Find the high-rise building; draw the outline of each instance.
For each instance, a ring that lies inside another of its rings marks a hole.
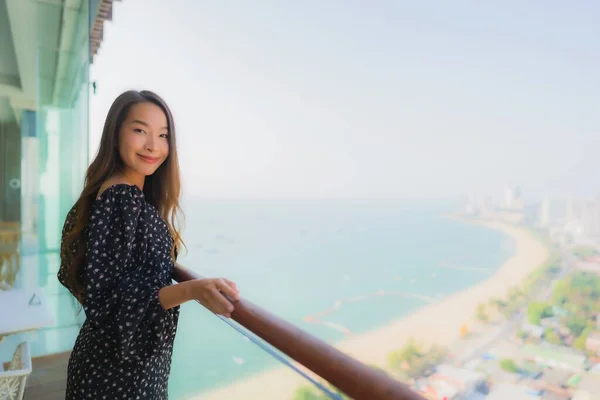
[[[567,221],[579,221],[582,219],[582,215],[584,206],[584,201],[570,197],[566,201],[566,217]]]
[[[598,198],[588,202],[583,206],[582,211],[582,215],[581,220],[583,233],[587,236],[596,237],[600,236],[600,198]]]
[[[568,215],[570,209],[574,212],[578,209],[575,206],[571,207],[568,200],[564,198],[553,198],[547,197],[542,200],[539,209],[539,222],[540,226],[547,227],[558,224],[563,225],[569,221]],[[572,204],[575,205],[574,201]]]
[[[504,198],[503,207],[508,209],[521,208],[523,207],[523,203],[521,197],[521,190],[519,186],[509,186],[505,188],[504,194]]]
[[[542,201],[540,208],[540,225],[543,227],[548,227],[550,224],[550,199],[545,197]]]

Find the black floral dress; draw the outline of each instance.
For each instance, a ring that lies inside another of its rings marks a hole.
[[[143,192],[136,186],[119,184],[106,189],[93,204],[86,232],[87,244],[83,269],[84,295],[82,303],[86,318],[69,359],[66,399],[168,399],[167,387],[173,346],[179,313],[179,306],[165,311],[159,303],[158,294],[159,289],[170,284],[173,268],[171,253],[173,240],[166,225],[154,207],[145,201]],[[70,211],[65,222],[63,237],[73,224],[74,210]],[[57,278],[70,290],[64,279],[66,266],[62,264]]]

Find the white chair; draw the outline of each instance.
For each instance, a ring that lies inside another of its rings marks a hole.
[[[28,342],[22,342],[17,346],[12,359],[8,366],[8,370],[0,372],[0,399],[5,400],[22,400],[25,388],[27,378],[30,374],[32,370],[32,365]]]

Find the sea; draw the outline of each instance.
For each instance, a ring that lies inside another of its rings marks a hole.
[[[498,231],[458,221],[447,217],[458,205],[451,201],[335,200],[209,200],[188,198],[184,200],[185,224],[183,235],[187,250],[179,259],[184,266],[205,277],[226,277],[236,283],[243,297],[319,338],[331,343],[384,326],[424,306],[484,280],[514,254],[515,246],[511,238]],[[279,366],[281,362],[236,329],[198,304],[191,302],[182,305],[171,370],[169,390],[171,399],[186,399]],[[319,315],[328,310],[326,314],[308,323],[304,318]]]

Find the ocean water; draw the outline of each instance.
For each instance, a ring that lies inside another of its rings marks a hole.
[[[266,201],[212,201],[188,199],[183,203],[187,221],[183,236],[189,251],[179,259],[182,264],[204,276],[222,276],[236,281],[243,297],[331,343],[344,339],[346,330],[358,334],[380,327],[417,309],[436,299],[440,299],[485,279],[515,252],[512,240],[500,232],[444,218],[454,208],[452,203],[331,200],[326,201],[292,200]],[[174,399],[182,399],[238,380],[277,366],[278,362],[198,304],[189,303],[182,306],[170,380],[170,396]],[[330,325],[306,323],[304,317],[323,312],[337,303],[339,307],[324,318]],[[391,295],[377,296],[380,291]]]

